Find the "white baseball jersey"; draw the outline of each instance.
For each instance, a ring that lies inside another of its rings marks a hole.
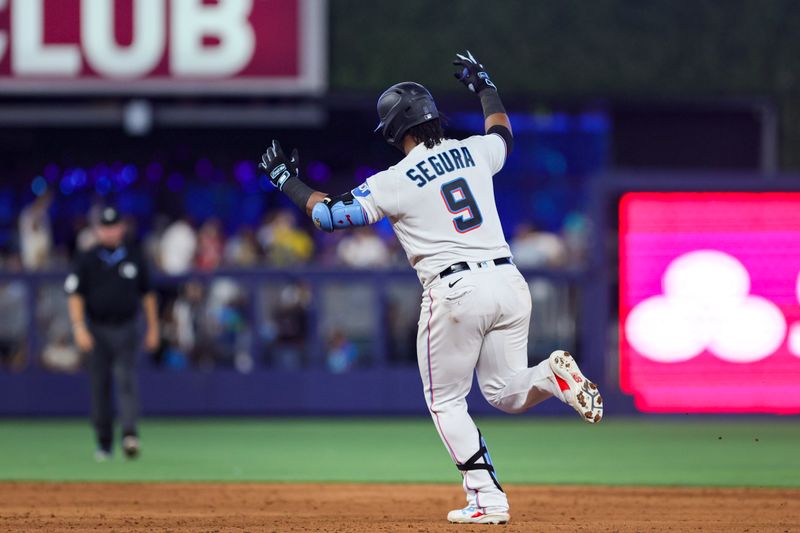
[[[482,393],[490,404],[507,413],[520,413],[552,396],[565,400],[547,360],[528,368],[527,344],[531,310],[531,298],[527,282],[513,265],[493,265],[463,271],[443,279],[438,274],[448,267],[460,261],[477,262],[511,256],[495,205],[492,177],[503,167],[506,156],[505,142],[498,134],[472,136],[464,140],[446,140],[430,150],[419,144],[396,165],[371,177],[352,192],[371,224],[387,216],[424,287],[417,339],[418,362],[427,405],[440,436],[454,462],[460,466],[469,511],[507,512],[508,501],[492,468],[470,468],[468,463],[481,465],[492,464],[485,443],[468,411],[466,400],[476,372]]]
[[[477,262],[511,256],[510,249],[505,239],[495,203],[492,178],[503,166],[506,156],[505,141],[497,134],[473,136],[463,140],[446,139],[430,150],[420,143],[397,164],[368,178],[364,184],[353,190],[353,194],[366,213],[369,223],[375,223],[384,217],[388,217],[401,244],[424,286],[450,265],[463,261]]]

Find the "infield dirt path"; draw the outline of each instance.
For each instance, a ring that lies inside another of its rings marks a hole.
[[[490,526],[460,526],[446,523],[445,512],[463,504],[459,485],[281,484],[236,484],[190,483],[174,484],[42,483],[0,482],[0,531],[142,531],[199,532],[244,531],[284,532],[378,532],[397,531],[417,533],[483,529]],[[513,521],[501,527],[503,532],[554,531],[723,531],[727,532],[800,531],[800,490],[758,489],[725,489],[508,486]]]

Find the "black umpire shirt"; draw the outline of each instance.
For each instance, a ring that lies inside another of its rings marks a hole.
[[[75,259],[73,269],[65,281],[65,289],[68,294],[80,294],[84,299],[87,318],[92,322],[116,324],[135,319],[140,308],[142,296],[151,290],[148,268],[138,247],[127,243],[115,249],[109,249],[99,245],[86,252],[77,255]]]

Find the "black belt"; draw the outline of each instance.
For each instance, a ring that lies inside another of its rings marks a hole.
[[[442,278],[466,270],[470,269],[468,262],[458,262],[443,270],[439,275]],[[512,261],[510,257],[504,257],[492,260],[480,262],[477,263],[480,269],[485,263],[492,263],[497,266],[508,264],[512,264]]]

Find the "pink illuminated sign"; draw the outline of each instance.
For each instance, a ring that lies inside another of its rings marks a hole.
[[[627,193],[620,202],[620,383],[623,391],[633,395],[638,409],[648,412],[800,413],[800,193]]]

